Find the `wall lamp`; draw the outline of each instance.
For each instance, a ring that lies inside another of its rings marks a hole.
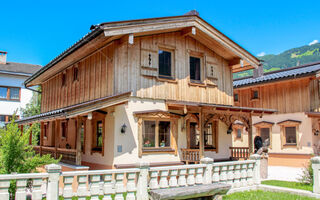
[[[125,134],[127,128],[126,124],[123,124],[121,127],[121,133],[124,134]]]
[[[231,124],[228,129],[227,132],[227,134],[231,134],[233,130],[232,129],[232,124]]]

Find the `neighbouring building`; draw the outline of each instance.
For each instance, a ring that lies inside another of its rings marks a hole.
[[[236,106],[244,106],[271,109],[276,109],[278,112],[271,115],[259,116],[254,116],[252,120],[253,122],[253,136],[260,136],[264,142],[267,138],[270,142],[269,151],[269,165],[299,166],[300,167],[306,165],[312,155],[318,154],[320,147],[319,141],[320,105],[319,93],[320,91],[319,82],[320,62],[317,62],[304,65],[268,73],[261,76],[251,77],[234,80],[234,100]],[[248,146],[248,136],[240,124],[234,131],[234,142],[233,146],[239,147]]]
[[[240,107],[234,107],[233,100],[232,72],[255,68],[260,65],[259,60],[194,13],[180,16],[102,23],[91,28],[91,32],[85,36],[25,81],[27,87],[42,85],[42,114],[17,121],[21,125],[41,122],[40,146],[33,147],[41,154],[50,154],[55,157],[62,156],[62,162],[72,164],[88,166],[92,169],[123,168],[133,166],[140,161],[150,162],[152,166],[180,164],[184,162],[197,162],[204,156],[212,157],[217,161],[230,159],[231,135],[232,124],[236,121],[242,122],[251,135],[252,115],[272,114],[274,110]],[[249,146],[252,151],[252,141],[249,140]]]
[[[7,52],[0,51],[0,127],[4,126],[5,123],[9,121],[14,113],[16,112],[17,117],[21,116],[20,115],[20,107],[24,108],[26,104],[30,101],[33,93],[31,90],[26,89],[23,82],[42,67],[38,65],[27,64],[23,63],[7,62]]]

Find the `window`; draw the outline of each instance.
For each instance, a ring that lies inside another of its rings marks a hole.
[[[103,123],[100,119],[100,121],[97,121],[96,134],[96,148],[101,150],[102,149],[103,139],[102,141],[103,129]]]
[[[234,101],[237,102],[239,101],[239,95],[240,94],[236,93],[234,95]]]
[[[46,122],[43,127],[43,134],[45,138],[47,138],[48,126],[48,125]]]
[[[238,139],[241,139],[242,131],[239,127],[237,130],[236,138]]]
[[[1,86],[0,89],[0,99],[3,100],[12,100],[16,101],[18,100],[19,102],[20,98],[20,88],[12,87],[7,87]]]
[[[293,145],[297,144],[296,131],[296,127],[285,127],[285,134],[286,140],[286,144],[295,144]]]
[[[255,90],[252,90],[252,94],[251,99],[259,99],[259,92],[256,88]]]
[[[74,67],[73,70],[73,81],[77,81],[78,79],[78,71],[79,73],[78,67]]]
[[[215,149],[216,147],[216,123],[209,123],[205,129],[204,132],[204,143],[205,149]],[[190,125],[190,148],[197,149],[199,148],[200,144],[200,134],[198,124],[194,122],[191,122]]]
[[[15,100],[19,100],[20,98],[20,88],[10,88],[10,99]]]
[[[67,138],[67,122],[65,121],[63,122],[61,122],[61,134],[62,138]]]
[[[7,99],[8,89],[9,88],[4,87],[0,87],[0,99]]]
[[[170,147],[171,145],[170,137],[171,135],[170,130],[171,126],[171,122],[169,121],[160,121],[150,120],[146,120],[144,121],[143,122],[143,147],[145,148],[152,147],[161,148],[166,147]]]
[[[62,85],[61,84],[62,87],[66,85],[66,73],[64,73],[63,72],[61,81]]]
[[[168,51],[160,50],[158,51],[159,59],[159,77],[172,77],[172,53]]]
[[[201,81],[201,59],[197,57],[194,57],[190,56],[190,80],[197,81]]]
[[[6,122],[6,116],[4,115],[0,115],[0,122]]]
[[[267,141],[265,140],[270,140],[270,129],[268,128],[261,128],[260,133],[260,137],[261,137],[263,142]]]

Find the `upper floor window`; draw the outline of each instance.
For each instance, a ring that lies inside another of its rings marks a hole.
[[[190,80],[197,81],[201,81],[201,59],[197,57],[194,57],[190,56]]]
[[[239,102],[239,95],[240,94],[236,93],[234,95],[234,100],[235,102]]]
[[[78,79],[79,70],[78,67],[74,67],[73,70],[73,81],[77,81]]]
[[[11,87],[7,87],[1,86],[0,89],[0,99],[3,100],[9,100],[20,101],[20,89],[22,88]]]
[[[160,50],[158,51],[159,59],[159,75],[160,79],[162,77],[166,78],[168,77],[172,77],[172,52],[168,51]]]
[[[251,99],[259,99],[259,90],[257,89],[253,89],[251,93]]]

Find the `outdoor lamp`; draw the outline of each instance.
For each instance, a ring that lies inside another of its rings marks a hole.
[[[317,131],[314,131],[314,135],[317,136],[319,135],[319,130],[315,130]]]
[[[227,129],[227,134],[231,134],[232,132],[232,125],[230,125],[228,131]]]
[[[123,135],[126,131],[126,127],[127,128],[126,124],[123,124],[121,128],[121,132]]]

